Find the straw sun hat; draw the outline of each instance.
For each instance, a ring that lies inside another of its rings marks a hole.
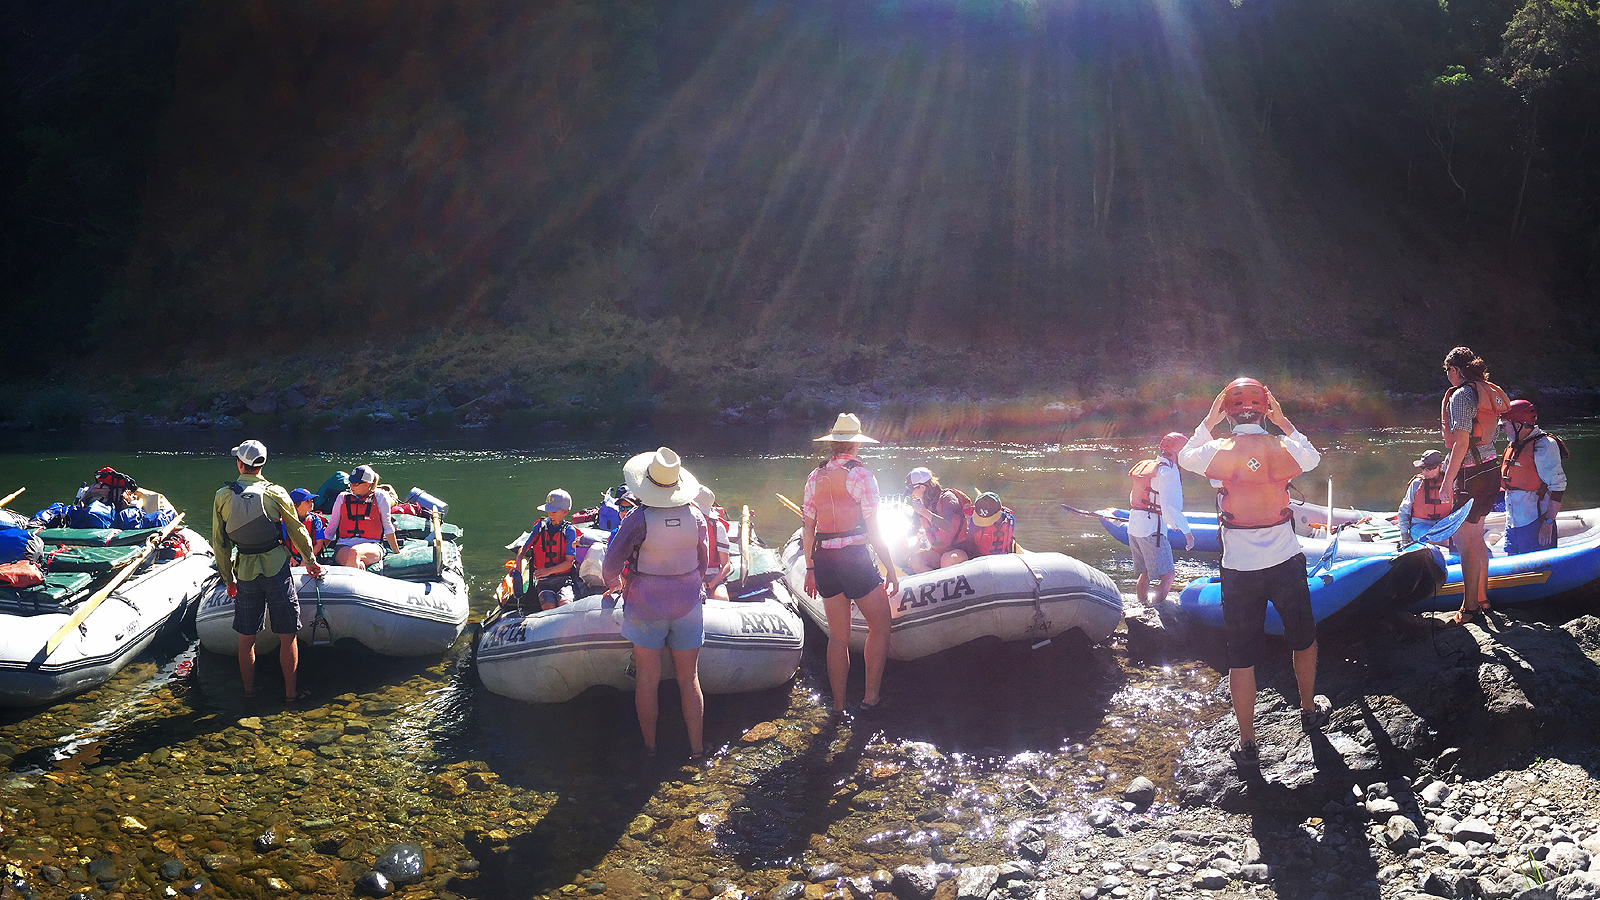
[[[701,487],[697,480],[682,464],[679,455],[669,448],[661,447],[656,451],[639,454],[628,460],[624,467],[625,484],[644,506],[662,508],[681,506],[694,501]]]
[[[822,436],[814,438],[814,442],[842,442],[865,443],[878,443],[878,441],[862,433],[860,419],[854,413],[842,413],[838,417],[831,432]]]

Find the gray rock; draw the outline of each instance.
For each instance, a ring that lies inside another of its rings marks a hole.
[[[398,885],[408,885],[420,882],[423,876],[424,862],[423,848],[413,843],[396,843],[386,848],[374,864],[374,870]]]
[[[844,873],[842,867],[836,863],[824,863],[806,867],[805,872],[807,880],[816,883],[830,882],[842,877]]]
[[[1035,838],[1035,839],[1019,842],[1018,847],[1019,854],[1028,860],[1037,861],[1043,860],[1047,854],[1047,848],[1043,839]]]
[[[1269,865],[1259,863],[1243,865],[1238,875],[1244,880],[1255,883],[1265,883],[1270,882],[1271,874]]]
[[[101,856],[91,861],[86,868],[88,875],[94,880],[104,882],[117,880],[120,876],[118,868],[109,857]]]
[[[1450,898],[1469,898],[1476,887],[1475,881],[1458,870],[1440,868],[1430,871],[1422,883],[1423,890],[1435,896]]]
[[[901,900],[930,900],[937,886],[937,877],[926,868],[903,865],[893,870],[893,882],[890,890]]]
[[[259,414],[269,415],[278,412],[278,399],[273,394],[261,394],[247,402],[248,411]]]
[[[238,868],[241,864],[240,858],[229,854],[205,854],[201,858],[202,865],[206,872],[230,871]]]
[[[1393,815],[1388,820],[1384,829],[1384,837],[1387,847],[1396,854],[1402,854],[1414,847],[1420,846],[1420,837],[1418,828],[1412,820],[1402,815]]]
[[[253,845],[257,852],[268,852],[283,848],[284,840],[276,828],[270,827],[256,838]]]
[[[1576,872],[1587,870],[1591,864],[1591,854],[1576,844],[1564,843],[1550,848],[1539,864],[1543,877],[1547,881]]]
[[[1093,810],[1087,817],[1087,824],[1091,827],[1097,829],[1103,829],[1114,821],[1113,815],[1109,812],[1104,810]]]
[[[1087,886],[1080,889],[1079,894],[1081,900],[1094,900],[1099,894],[1099,888],[1095,886]]]
[[[957,900],[984,900],[997,883],[1000,867],[993,865],[966,867],[958,871],[955,877]]]
[[[1198,871],[1192,885],[1197,889],[1210,890],[1219,890],[1225,888],[1229,882],[1228,876],[1216,869],[1208,868]]]
[[[1428,784],[1419,795],[1426,806],[1437,806],[1449,797],[1452,791],[1449,785],[1442,781],[1435,780]]]
[[[1474,841],[1487,844],[1493,844],[1496,838],[1493,827],[1481,819],[1471,818],[1455,826],[1450,832],[1450,836],[1459,842]]]
[[[1600,873],[1586,872],[1575,873],[1531,887],[1516,894],[1516,900],[1600,900]]]
[[[893,881],[893,874],[884,869],[877,869],[868,876],[871,883],[876,890],[881,891],[888,891],[892,885]]]
[[[305,406],[309,402],[304,394],[298,390],[291,388],[283,393],[281,400],[281,406],[286,409],[299,409]]]
[[[380,872],[373,870],[360,877],[356,883],[357,892],[368,896],[381,898],[386,897],[394,892],[394,886],[390,880]]]
[[[1400,805],[1392,799],[1384,798],[1370,799],[1364,804],[1367,814],[1376,821],[1386,821],[1389,817],[1399,813]]]
[[[1245,839],[1243,847],[1243,853],[1240,861],[1246,865],[1250,865],[1262,862],[1262,852],[1258,841],[1254,837]]]
[[[1018,860],[1001,864],[997,876],[997,884],[1004,886],[1019,881],[1031,881],[1038,877],[1038,870],[1034,865],[1026,861]]]
[[[1156,794],[1156,788],[1152,781],[1142,775],[1133,779],[1122,792],[1123,799],[1134,804],[1137,809],[1146,809],[1152,804]]]
[[[45,865],[40,868],[40,877],[52,886],[60,884],[66,877],[64,871],[56,866],[49,865]]]
[[[790,880],[782,883],[772,889],[769,893],[769,900],[800,900],[804,895],[806,886],[804,882]]]
[[[181,861],[174,859],[169,859],[160,864],[158,871],[161,877],[169,881],[176,881],[181,878],[186,874],[186,867]]]

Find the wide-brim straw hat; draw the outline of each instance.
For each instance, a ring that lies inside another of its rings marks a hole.
[[[854,413],[842,413],[838,417],[831,432],[822,436],[814,438],[814,442],[841,442],[864,443],[879,443],[876,439],[869,437],[862,433],[860,419]]]
[[[682,465],[680,456],[669,448],[662,447],[657,450],[636,455],[625,463],[624,470],[625,483],[642,505],[657,508],[675,507],[692,503],[700,491],[700,482]]]

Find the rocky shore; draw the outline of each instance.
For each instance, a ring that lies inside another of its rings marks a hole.
[[[110,687],[7,724],[0,753],[11,771],[0,790],[5,900],[111,900],[194,897],[612,898],[818,900],[937,900],[1478,897],[1553,900],[1600,897],[1600,715],[1600,619],[1584,614],[1561,624],[1496,614],[1480,625],[1451,628],[1435,617],[1392,616],[1359,635],[1325,635],[1319,688],[1336,706],[1331,725],[1320,735],[1300,731],[1287,663],[1262,669],[1261,772],[1242,777],[1225,755],[1237,732],[1225,711],[1226,679],[1198,680],[1179,663],[1194,651],[1120,642],[1069,661],[1099,720],[1086,741],[1006,757],[939,747],[903,736],[927,724],[917,709],[878,718],[830,718],[804,683],[778,708],[740,707],[708,735],[722,749],[702,768],[644,761],[633,744],[588,747],[593,759],[580,763],[450,753],[443,738],[482,697],[451,658],[390,684],[339,696],[306,710],[237,708],[227,664],[200,665],[198,674],[125,697]],[[1155,737],[1171,744],[1174,765],[1129,733],[1156,729],[1172,688],[1199,683],[1204,725]],[[62,756],[60,748],[83,745],[84,720],[105,721],[114,708],[124,738]],[[1099,751],[1122,740],[1125,753],[1113,759]]]

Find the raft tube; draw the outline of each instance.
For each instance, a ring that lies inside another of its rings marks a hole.
[[[69,620],[78,604],[39,614],[0,613],[0,706],[28,706],[48,703],[106,682],[162,634],[175,631],[217,579],[211,547],[205,538],[190,528],[178,530],[188,542],[191,552],[177,559],[148,561],[105,600],[47,657],[42,656],[46,642]],[[81,593],[79,604],[93,594],[92,589]]]

